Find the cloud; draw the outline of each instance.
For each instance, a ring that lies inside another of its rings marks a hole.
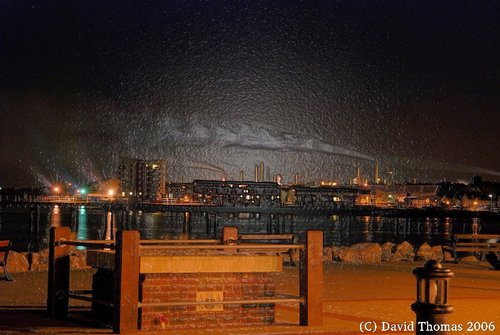
[[[183,132],[175,131],[172,134],[178,142],[186,144],[215,146],[219,147],[228,148],[234,147],[239,148],[255,150],[280,151],[301,152],[313,152],[331,155],[345,156],[374,162],[374,158],[361,152],[338,146],[320,139],[300,134],[295,134],[283,132],[271,131],[264,128],[255,129],[245,125],[231,129],[227,127],[220,126],[211,128],[199,125],[195,125],[189,129],[185,129]]]

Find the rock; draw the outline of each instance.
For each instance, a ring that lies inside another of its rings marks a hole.
[[[37,253],[32,253],[31,256],[31,263],[30,270],[33,271],[48,271],[49,255],[49,253],[48,248]]]
[[[333,246],[335,247],[331,247],[332,253],[332,260],[335,261],[340,261],[340,255],[342,250],[346,249],[346,247],[337,247]]]
[[[423,243],[420,247],[417,252],[418,259],[421,260],[428,261],[426,260],[434,259],[432,249],[430,245],[426,243]]]
[[[453,255],[452,252],[448,251],[444,251],[443,253],[442,251],[442,260],[445,262],[453,262],[455,260]]]
[[[404,242],[396,246],[395,252],[392,255],[390,259],[392,261],[401,261],[399,260],[408,261],[413,261],[415,257],[415,253],[413,248],[411,244],[409,242],[405,241]]]
[[[332,248],[328,247],[325,247],[323,251],[323,261],[326,262],[332,262],[333,260],[332,252]]]
[[[23,272],[27,272],[29,269],[29,263],[27,257],[20,253],[13,251],[9,251],[9,253],[7,263],[7,270],[11,273]]]
[[[383,261],[388,261],[391,259],[393,252],[393,251],[395,244],[390,242],[385,242],[381,247],[382,252],[381,259]]]
[[[85,269],[92,268],[86,264],[86,254],[87,256],[86,250],[74,250],[70,255],[70,265],[71,269]]]
[[[432,259],[436,260],[440,262],[443,261],[443,254],[442,247],[438,245],[439,246],[432,246],[431,248],[432,252],[431,259]]]
[[[48,248],[37,253],[32,253],[31,256],[31,268],[30,266],[31,271],[48,271],[49,257],[49,253]],[[90,268],[86,263],[86,250],[70,249],[70,263],[71,269],[86,269]]]
[[[471,255],[467,255],[469,256],[465,256],[459,259],[459,263],[474,263],[478,262],[478,260],[475,256]]]
[[[340,251],[339,257],[341,261],[346,262],[360,264],[372,263],[376,263],[381,262],[382,251],[380,247],[377,243],[360,243],[344,249]]]

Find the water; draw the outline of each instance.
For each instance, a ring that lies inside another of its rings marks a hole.
[[[325,246],[347,246],[355,243],[370,242],[383,243],[388,242],[399,243],[406,240],[417,246],[425,242],[436,246],[446,241],[451,233],[481,233],[500,234],[500,222],[482,219],[422,218],[367,216],[335,216],[329,217],[291,216],[287,215],[279,219],[263,216],[221,214],[217,216],[200,213],[191,213],[187,218],[185,213],[143,212],[120,212],[114,213],[82,207],[75,209],[61,208],[56,206],[49,208],[32,209],[26,208],[0,208],[0,239],[12,239],[14,250],[24,252],[35,252],[47,247],[50,227],[65,226],[70,227],[77,239],[114,239],[117,229],[140,229],[142,239],[161,239],[190,237],[195,238],[219,238],[223,226],[237,226],[242,233],[263,233],[267,232],[294,233],[310,229],[319,229],[325,232]]]

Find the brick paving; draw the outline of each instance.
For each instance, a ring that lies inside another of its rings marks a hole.
[[[306,334],[360,334],[359,327],[360,322],[365,321],[401,323],[415,321],[415,316],[409,307],[415,301],[415,279],[411,272],[414,267],[421,266],[423,262],[402,262],[367,265],[329,264],[325,266],[323,317],[324,321],[323,326],[306,328],[287,324],[298,324],[298,307],[293,305],[276,305],[276,325],[271,327],[229,328],[206,330],[176,330],[161,332],[168,335],[211,334]],[[73,334],[77,333],[98,334],[112,333],[110,329],[86,322],[73,320],[65,321],[52,320],[44,316],[43,310],[45,303],[47,272],[39,273],[22,273],[14,274],[15,282],[0,281],[0,334],[42,333],[59,334]],[[456,274],[451,281],[449,301],[454,307],[454,312],[450,315],[449,322],[466,326],[468,322],[495,322],[496,331],[456,332],[451,334],[500,334],[500,272],[490,270],[487,264],[482,262],[474,264],[444,264]],[[287,267],[282,274],[276,275],[279,293],[298,294],[298,284],[297,269]],[[91,271],[73,271],[72,276],[72,289],[88,289],[90,285]],[[84,302],[75,302],[73,309],[86,309]],[[413,332],[384,332],[388,334],[409,334]],[[139,332],[139,334],[154,334],[154,332]]]

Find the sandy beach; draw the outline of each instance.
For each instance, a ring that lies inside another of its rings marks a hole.
[[[409,325],[416,317],[409,307],[415,300],[415,279],[411,270],[418,266],[422,266],[424,262],[387,262],[370,265],[359,265],[340,263],[329,263],[325,265],[323,316],[324,326],[306,328],[293,325],[298,323],[298,305],[276,305],[276,325],[269,328],[249,328],[173,331],[161,332],[165,334],[264,334],[270,333],[283,334],[360,334],[360,322],[371,321],[380,326],[391,324]],[[0,334],[38,333],[63,334],[88,333],[112,333],[110,328],[91,321],[87,317],[88,303],[73,300],[70,319],[62,321],[46,318],[44,311],[46,300],[47,272],[14,273],[15,282],[0,281]],[[500,328],[490,331],[466,332],[468,323],[483,323],[494,324],[495,328],[500,327],[500,272],[491,270],[487,263],[480,262],[472,264],[444,264],[456,274],[452,279],[448,302],[455,307],[449,318],[449,323],[463,325],[464,331],[452,334],[500,334]],[[283,293],[298,294],[298,268],[288,267],[277,276],[279,291]],[[75,290],[91,289],[92,270],[77,270],[71,272],[71,288]],[[386,331],[392,334],[409,334],[413,332],[403,331]]]

